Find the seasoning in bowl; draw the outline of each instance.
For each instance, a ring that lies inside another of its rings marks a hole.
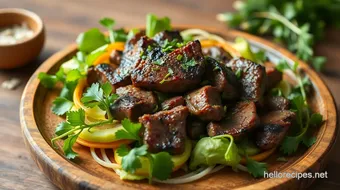
[[[34,33],[33,30],[28,27],[27,23],[24,22],[20,25],[13,25],[8,27],[0,28],[0,45],[10,45],[15,44],[19,42],[23,41],[32,37]]]

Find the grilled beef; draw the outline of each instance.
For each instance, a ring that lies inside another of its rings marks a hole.
[[[220,47],[213,46],[213,47],[202,48],[202,51],[205,56],[208,56],[213,58],[219,62],[223,64],[225,64],[232,59],[232,56],[222,48]]]
[[[227,100],[231,100],[236,98],[239,97],[240,92],[239,91],[238,87],[241,85],[237,79],[235,75],[229,68],[223,67],[214,59],[209,57],[207,58],[206,59],[206,69],[204,78],[209,81],[210,84],[215,87],[218,91],[222,93],[222,98]]]
[[[143,140],[144,144],[148,145],[149,151],[155,153],[162,151],[166,151],[172,154],[181,154],[185,150],[186,128],[186,119],[188,115],[188,109],[184,106],[178,106],[173,109],[165,111],[161,111],[154,114],[153,115],[147,114],[139,118],[139,122],[142,123],[145,129],[144,134]]]
[[[185,101],[183,97],[181,96],[177,96],[166,100],[163,102],[162,102],[161,106],[162,110],[169,110],[174,108],[175,107],[182,105],[184,106],[185,105]]]
[[[87,79],[87,83],[90,84],[97,82],[102,83],[109,82],[111,85],[113,82],[113,73],[117,67],[117,65],[113,64],[100,64],[94,67],[93,66],[88,69]]]
[[[167,42],[172,42],[170,41],[176,40],[178,42],[183,42],[183,40],[181,36],[179,31],[171,31],[165,30],[167,31],[163,31],[156,34],[153,38],[156,42],[162,46]]]
[[[267,114],[261,117],[261,124],[257,131],[256,136],[256,143],[258,147],[264,150],[267,150],[275,147],[279,145],[283,139],[288,130],[292,123],[295,117],[295,113],[291,111],[285,110],[283,111],[276,111],[270,112]]]
[[[266,66],[267,83],[267,91],[273,88],[281,81],[283,76],[282,77],[282,73],[275,68],[276,67]]]
[[[230,68],[234,73],[237,72],[241,72],[241,75],[240,80],[242,84],[242,99],[246,100],[257,101],[263,96],[265,89],[267,80],[266,75],[265,68],[261,65],[255,63],[251,61],[244,58],[234,58],[225,65]]]
[[[194,89],[201,81],[204,71],[204,58],[201,50],[201,46],[199,41],[193,41],[182,47],[177,49],[161,58],[155,61],[152,59],[147,59],[137,65],[131,76],[132,82],[134,86],[140,87],[151,90],[168,93],[185,92],[189,90]]]
[[[268,111],[285,110],[289,110],[289,104],[290,104],[289,100],[281,96],[266,96],[264,103],[265,106],[264,106]]]
[[[120,64],[122,57],[122,51],[117,50],[113,50],[110,54],[110,59],[109,57],[110,63],[118,65]]]
[[[238,139],[256,127],[259,123],[259,119],[256,112],[256,107],[254,102],[248,101],[244,101],[242,102],[238,102],[235,107],[231,109],[231,112],[229,112],[227,117],[225,120],[218,122],[210,122],[207,127],[208,133],[209,136],[213,136],[225,134],[229,134],[231,135],[236,139]]]
[[[131,84],[131,74],[136,66],[141,62],[148,57],[155,60],[163,56],[160,46],[153,40],[145,36],[141,33],[137,34],[131,39],[127,42],[124,50],[120,65],[113,74],[113,84],[116,88],[130,84]]]
[[[119,97],[110,107],[110,111],[113,117],[118,120],[121,120],[125,118],[128,118],[133,121],[138,121],[138,117],[142,116],[144,114],[149,113],[153,113],[155,109],[156,110],[158,106],[156,97],[153,93],[149,91],[145,91],[133,86],[130,85],[125,87],[121,87],[116,90],[116,92],[119,96]]]
[[[202,121],[198,118],[191,116],[189,116],[187,120],[187,127],[186,125],[187,133],[188,137],[193,140],[199,140],[201,138],[205,136],[207,136],[207,132],[206,127],[207,123],[203,121]]]
[[[221,120],[225,113],[222,104],[220,95],[216,88],[215,88],[211,86],[205,86],[192,92],[188,94],[185,98],[187,106],[191,114],[192,114],[198,117],[203,120],[208,121],[217,121]]]

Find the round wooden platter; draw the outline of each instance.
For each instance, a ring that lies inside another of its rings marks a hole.
[[[29,149],[33,158],[39,167],[55,185],[63,189],[157,189],[161,188],[186,189],[229,189],[233,188],[246,189],[270,189],[274,188],[285,189],[307,188],[315,179],[299,179],[301,180],[287,178],[275,179],[268,179],[262,178],[256,179],[247,173],[243,172],[234,172],[230,168],[226,168],[218,172],[205,177],[198,181],[186,184],[176,185],[155,184],[149,185],[146,180],[142,181],[121,181],[112,169],[105,168],[96,163],[91,157],[89,149],[77,144],[74,147],[75,151],[79,153],[79,157],[73,161],[68,160],[63,156],[62,149],[62,142],[57,143],[58,149],[52,148],[50,140],[53,136],[56,125],[65,119],[53,114],[50,109],[54,98],[59,94],[60,89],[48,90],[41,86],[37,77],[39,72],[55,73],[58,69],[61,63],[71,58],[77,50],[76,44],[73,44],[54,55],[41,65],[28,82],[22,97],[20,109],[20,116],[23,135],[27,146]],[[325,121],[318,131],[316,143],[308,149],[301,150],[292,156],[286,157],[288,162],[280,162],[276,161],[279,155],[278,151],[266,160],[269,165],[269,171],[287,172],[291,173],[296,172],[317,172],[323,169],[327,161],[327,156],[330,149],[335,140],[337,129],[337,113],[332,96],[325,84],[316,73],[307,64],[300,61],[291,53],[284,49],[265,40],[245,33],[229,30],[221,31],[217,31],[213,29],[203,28],[207,31],[218,34],[231,41],[238,36],[248,39],[253,49],[264,49],[271,60],[275,62],[281,59],[285,59],[289,62],[299,61],[301,67],[309,77],[313,84],[314,88],[314,93],[309,101],[313,109],[323,115]],[[189,27],[177,27],[178,29],[193,28],[201,28],[203,27]],[[285,75],[285,80],[290,80],[289,75]]]

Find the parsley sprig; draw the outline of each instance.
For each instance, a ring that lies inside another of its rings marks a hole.
[[[298,67],[298,63],[296,61],[293,66],[289,65],[286,61],[282,61],[277,67],[278,70],[282,71],[287,69],[292,71],[294,73],[298,83],[296,87],[294,88],[292,92],[288,97],[291,101],[291,106],[293,111],[296,112],[296,122],[298,130],[291,136],[286,136],[282,142],[280,150],[285,154],[289,155],[297,151],[297,150],[301,142],[308,147],[312,146],[315,142],[316,138],[312,136],[308,136],[308,132],[311,126],[319,126],[322,122],[322,116],[318,113],[311,113],[311,109],[309,107],[307,99],[307,95],[306,91],[311,84],[308,78],[303,78],[301,72]]]

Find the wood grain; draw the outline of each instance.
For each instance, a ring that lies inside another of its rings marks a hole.
[[[10,71],[0,71],[0,83],[12,77],[19,77],[23,82],[16,90],[12,91],[1,89],[0,98],[0,144],[0,189],[50,189],[55,188],[43,174],[39,170],[33,162],[29,154],[24,145],[20,130],[19,113],[19,101],[25,84],[36,68],[51,55],[75,40],[77,34],[91,27],[98,26],[97,22],[101,17],[106,16],[115,17],[119,26],[127,26],[140,25],[145,22],[144,17],[147,12],[153,12],[159,15],[166,15],[172,18],[173,23],[180,24],[198,24],[213,27],[222,30],[226,29],[224,25],[215,20],[216,13],[232,10],[232,0],[226,0],[222,1],[216,0],[207,1],[199,0],[193,0],[179,1],[181,0],[167,1],[150,0],[142,1],[135,0],[129,1],[121,1],[103,0],[99,3],[95,1],[85,0],[81,1],[51,0],[0,0],[0,8],[24,8],[35,12],[43,18],[46,28],[46,43],[43,51],[39,58],[23,68]],[[340,58],[340,32],[329,28],[325,36],[325,39],[316,46],[316,51],[318,55],[325,55],[328,59],[326,70],[321,76],[326,82],[336,100],[338,109],[340,109],[340,67],[338,66]],[[340,183],[337,172],[340,170],[340,151],[336,151],[340,146],[340,142],[337,141],[331,153],[329,162],[325,170],[328,172],[328,179],[317,179],[311,189],[340,189]]]

